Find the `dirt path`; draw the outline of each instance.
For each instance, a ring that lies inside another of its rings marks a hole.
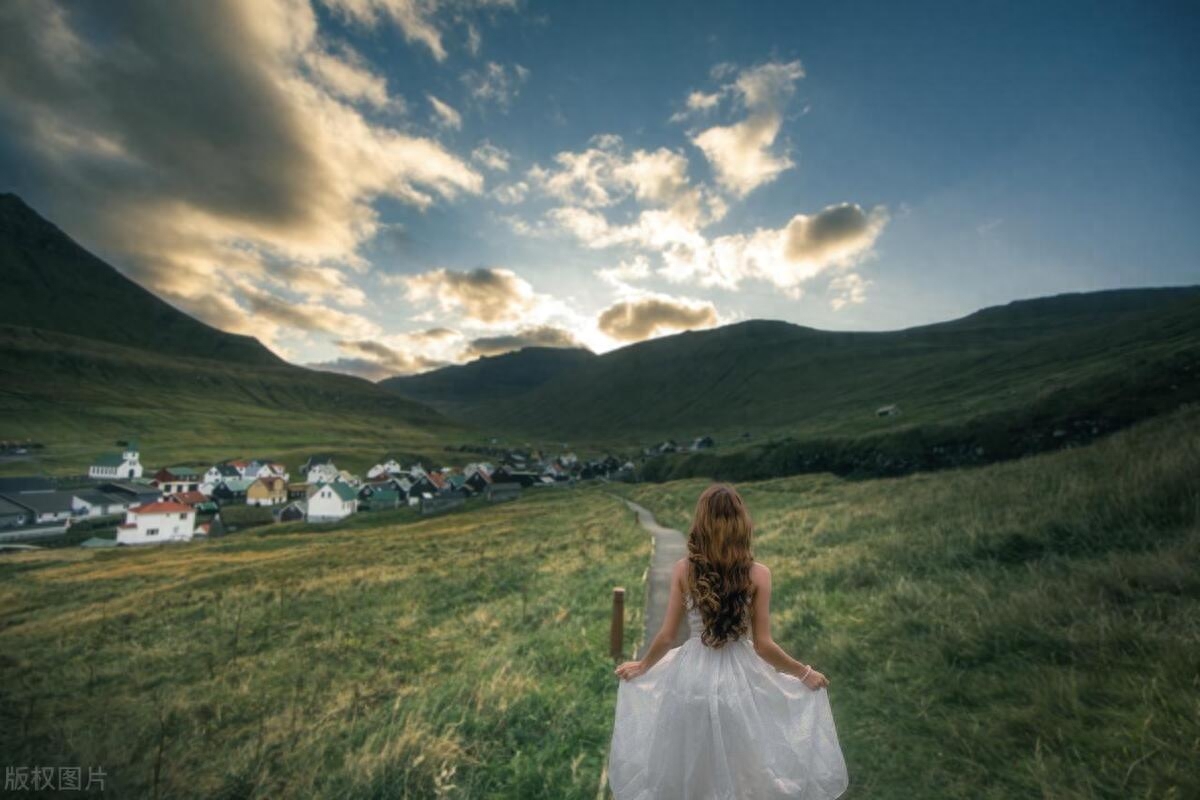
[[[661,627],[664,619],[670,591],[670,581],[673,565],[686,554],[686,540],[680,531],[659,525],[652,513],[643,507],[626,499],[625,504],[636,514],[639,524],[652,535],[652,555],[647,578],[646,601],[644,617],[645,625],[640,646],[636,658],[642,658]],[[689,634],[686,618],[682,618],[672,647],[684,644]]]

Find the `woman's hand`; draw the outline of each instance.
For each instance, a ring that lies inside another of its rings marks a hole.
[[[615,672],[621,679],[628,680],[634,679],[642,674],[646,671],[641,661],[629,661],[623,663],[616,668]]]
[[[810,669],[805,677],[802,678],[802,682],[809,688],[813,690],[817,690],[828,686],[829,682],[825,675],[814,669]]]

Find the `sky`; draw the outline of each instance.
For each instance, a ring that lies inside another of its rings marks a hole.
[[[1200,283],[1200,151],[1200,4],[1179,2],[663,2],[504,0],[270,0],[161,3],[154,0],[10,0],[0,5],[0,191],[14,191],[82,244],[170,303],[221,329],[255,336],[287,360],[375,379],[420,371],[531,345],[586,346],[599,353],[650,338],[761,317],[832,330],[889,330],[960,317],[981,307],[1063,292]]]

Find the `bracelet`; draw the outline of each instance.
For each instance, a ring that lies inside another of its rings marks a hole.
[[[812,669],[811,665],[808,665],[804,674],[800,678],[802,681],[811,673]]]

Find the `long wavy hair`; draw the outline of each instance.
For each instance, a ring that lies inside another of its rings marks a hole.
[[[702,643],[717,648],[744,635],[749,627],[750,609],[754,592],[749,573],[754,561],[752,550],[753,523],[742,498],[730,484],[718,483],[710,486],[699,496],[687,543],[689,563],[688,590],[703,622]]]

